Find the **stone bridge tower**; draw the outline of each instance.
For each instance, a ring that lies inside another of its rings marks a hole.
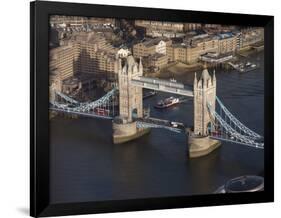
[[[205,65],[201,75],[201,76],[198,81],[197,76],[195,72],[194,85],[194,134],[197,135],[202,136],[206,136],[209,134],[209,130],[214,127],[213,126],[212,122],[212,118],[210,115],[209,110],[207,105],[209,104],[211,108],[211,110],[215,110],[216,94],[216,79],[215,72],[214,72],[212,78],[210,75]]]
[[[119,110],[121,118],[131,122],[133,117],[143,117],[143,95],[141,87],[136,87],[131,85],[131,79],[134,77],[143,75],[143,68],[141,58],[138,64],[132,55],[130,55],[125,58],[119,58],[118,61],[117,71],[118,73],[119,100]]]
[[[195,72],[194,85],[194,131],[189,132],[188,139],[189,150],[189,154],[190,158],[203,156],[208,154],[221,145],[220,141],[217,140],[210,137],[209,132],[213,128],[212,119],[213,119],[210,115],[208,105],[209,104],[211,110],[215,110],[216,94],[216,80],[215,71],[211,77],[205,65],[199,80]]]
[[[131,79],[137,76],[143,76],[143,68],[141,58],[138,64],[130,54],[127,58],[118,58],[115,64],[115,69],[118,74],[119,100],[119,116],[114,118],[113,125],[113,143],[118,144],[126,142],[142,136],[150,131],[149,129],[138,128],[137,123],[133,118],[143,118],[143,99],[142,88],[131,85]]]

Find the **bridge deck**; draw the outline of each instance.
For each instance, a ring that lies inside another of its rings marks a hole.
[[[171,93],[185,96],[192,97],[193,97],[193,92],[191,88],[181,83],[154,78],[140,77],[138,77],[131,80],[132,85],[144,88]]]
[[[147,127],[162,128],[177,132],[184,132],[185,128],[184,124],[183,123],[175,122],[167,120],[155,118],[150,117],[148,118],[135,118],[134,120],[141,123],[145,124]]]
[[[264,146],[260,143],[251,144],[242,142],[240,141],[234,140],[230,138],[226,138],[218,136],[210,135],[210,139],[211,138],[219,140],[233,143],[238,144],[245,145],[251,147],[257,148],[260,149],[264,149]]]

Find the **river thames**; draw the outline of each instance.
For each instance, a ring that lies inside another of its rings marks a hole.
[[[112,141],[112,124],[110,120],[104,120],[88,118],[68,119],[58,117],[50,121],[51,176],[51,203],[81,202],[92,201],[115,200],[156,197],[180,196],[204,194],[211,194],[228,180],[232,178],[244,175],[263,175],[264,167],[264,155],[263,150],[227,142],[222,142],[222,146],[207,156],[193,159],[188,158],[187,137],[183,134],[179,134],[161,129],[152,129],[150,133],[136,140],[124,144],[114,145]],[[251,59],[260,64],[259,68],[253,71],[242,73],[235,71],[216,70],[217,84],[217,95],[229,110],[233,114],[245,125],[263,136],[264,128],[264,82],[263,53],[251,55]],[[158,93],[157,95],[144,100],[144,106],[150,106],[152,117],[160,118],[182,122],[189,126],[193,126],[193,103],[192,99],[186,102],[164,110],[158,110],[153,108],[157,101],[172,95],[165,93]],[[174,75],[175,79],[187,84],[193,85],[194,73]],[[201,72],[196,72],[199,77]]]

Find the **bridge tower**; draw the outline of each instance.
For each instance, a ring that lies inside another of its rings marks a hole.
[[[119,116],[114,118],[113,125],[113,143],[118,144],[123,143],[132,140],[141,136],[150,131],[147,129],[141,129],[137,128],[136,121],[134,121],[134,118],[143,118],[143,97],[142,88],[131,85],[131,79],[135,77],[143,75],[143,68],[141,58],[138,64],[132,55],[130,55],[125,58],[117,58],[115,65],[115,69],[118,76],[119,100]]]
[[[193,158],[194,157],[198,157],[203,156],[208,154],[221,145],[220,141],[213,139],[209,138],[209,131],[213,129],[212,118],[209,112],[208,105],[209,105],[211,110],[215,110],[216,96],[216,80],[215,71],[211,77],[205,65],[199,80],[197,77],[196,72],[195,74],[193,92],[194,90],[194,130],[189,132],[188,138],[189,152],[189,156]]]
[[[118,75],[119,97],[119,109],[120,117],[130,122],[132,121],[133,117],[138,117],[138,118],[143,116],[143,97],[142,88],[131,85],[131,79],[134,77],[143,75],[143,68],[141,58],[138,64],[131,55],[124,59],[118,58]]]
[[[211,128],[213,128],[212,119],[209,112],[208,105],[209,103],[209,107],[214,111],[215,111],[216,96],[216,78],[215,73],[214,71],[213,76],[210,76],[210,75],[205,65],[201,75],[201,76],[198,81],[197,76],[195,72],[194,85],[194,134],[204,136],[208,135]]]

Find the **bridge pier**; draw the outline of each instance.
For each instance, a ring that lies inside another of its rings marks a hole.
[[[212,139],[208,136],[201,136],[195,135],[191,133],[191,134],[188,135],[188,139],[189,155],[190,158],[194,158],[204,156],[210,153],[216,149],[216,148],[220,147],[221,143],[219,140]]]
[[[137,128],[136,122],[135,121],[129,122],[125,119],[117,118],[113,120],[113,143],[115,144],[119,144],[127,142],[138,138],[150,132],[150,128]]]

